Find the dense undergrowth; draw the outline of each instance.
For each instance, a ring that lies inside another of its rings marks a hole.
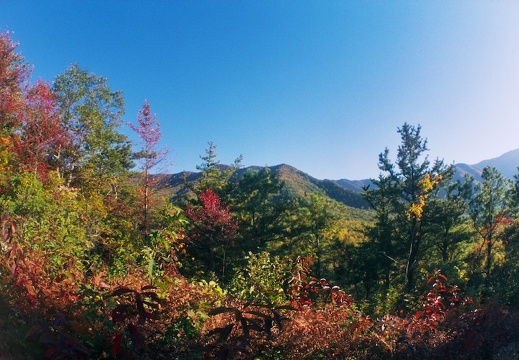
[[[144,280],[146,273],[135,269],[125,277],[107,282],[105,273],[93,274],[87,278],[70,277],[61,279],[52,279],[33,272],[28,278],[16,271],[9,276],[3,276],[2,290],[0,353],[4,358],[85,359],[119,358],[126,359],[200,359],[204,358],[237,359],[410,359],[515,359],[519,352],[517,328],[519,313],[493,303],[477,304],[464,297],[458,286],[450,285],[444,275],[436,273],[429,280],[429,291],[417,300],[416,308],[372,318],[362,313],[353,299],[334,285],[312,277],[303,261],[299,258],[292,270],[289,287],[273,302],[266,297],[244,300],[229,296],[214,282],[191,283],[180,276],[156,280],[162,285],[154,287]],[[22,260],[27,264],[33,263],[28,255]],[[2,275],[9,270],[3,260]]]

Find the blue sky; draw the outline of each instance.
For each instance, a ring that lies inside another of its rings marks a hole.
[[[396,129],[405,122],[422,125],[422,133],[429,141],[430,157],[452,162],[476,163],[519,147],[519,1],[506,0],[428,1],[158,1],[25,1],[5,0],[0,11],[0,27],[9,30],[20,45],[18,49],[34,67],[33,77],[51,81],[74,62],[94,73],[107,78],[112,89],[122,90],[126,101],[126,121],[134,121],[146,98],[161,124],[164,145],[170,149],[170,172],[195,169],[209,141],[215,142],[221,163],[230,163],[242,153],[244,166],[288,163],[320,179],[358,179],[378,176],[378,154],[388,147],[393,158],[400,141]],[[130,128],[126,127],[121,130],[135,140]]]

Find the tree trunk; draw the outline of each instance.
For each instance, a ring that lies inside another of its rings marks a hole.
[[[414,285],[414,271],[415,271],[418,252],[421,238],[419,232],[417,228],[417,219],[413,218],[412,224],[410,230],[410,245],[408,259],[406,265],[406,272],[405,270],[406,278],[406,287],[407,293],[411,291]]]

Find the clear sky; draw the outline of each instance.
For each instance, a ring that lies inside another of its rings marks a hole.
[[[221,163],[230,163],[242,153],[245,166],[287,163],[320,179],[358,179],[378,176],[378,154],[388,146],[393,159],[400,141],[396,129],[405,122],[422,125],[422,133],[429,141],[430,157],[473,164],[519,147],[519,1],[510,0],[352,1],[159,1],[93,1],[27,1],[3,0],[0,10],[0,28],[8,29],[20,44],[18,49],[34,67],[33,77],[51,81],[74,62],[94,73],[107,78],[112,89],[122,90],[126,100],[126,121],[134,121],[146,98],[161,124],[164,145],[170,147],[171,171],[194,170],[210,140],[215,142]],[[135,139],[130,129],[126,127],[122,131]]]

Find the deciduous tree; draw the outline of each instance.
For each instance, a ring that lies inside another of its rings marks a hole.
[[[113,91],[109,88],[107,80],[85,70],[74,64],[55,79],[53,90],[57,96],[57,103],[61,110],[62,125],[72,141],[72,146],[67,152],[61,152],[58,156],[60,175],[67,179],[67,184],[91,183],[93,189],[106,189],[105,183],[111,184],[107,192],[116,191],[118,177],[132,167],[130,144],[125,135],[117,131],[122,123],[122,117],[124,113],[124,100],[121,91]]]
[[[17,44],[11,38],[9,33],[6,31],[0,34],[0,194],[4,193],[9,186],[9,179],[10,175],[13,170],[13,158],[15,154],[13,150],[13,138],[15,131],[20,127],[20,114],[23,109],[25,101],[23,91],[31,74],[30,66],[20,54],[16,52]]]
[[[234,247],[235,243],[237,228],[237,224],[232,214],[229,206],[222,205],[220,198],[212,189],[205,189],[198,196],[201,205],[188,205],[186,211],[186,215],[191,221],[193,226],[192,230],[188,233],[189,243],[189,250],[193,257],[199,260],[201,266],[204,271],[211,272],[223,278],[226,274],[226,270],[230,260],[227,253]]]
[[[18,112],[24,107],[24,101],[23,91],[31,74],[31,70],[30,66],[20,54],[16,52],[17,45],[11,38],[9,33],[6,31],[0,34],[0,124],[3,132],[11,129],[19,124],[19,120],[17,116]]]
[[[335,204],[320,193],[312,193],[307,201],[305,206],[301,209],[302,212],[300,217],[302,221],[299,225],[298,231],[301,238],[308,242],[310,253],[309,255],[315,259],[315,272],[317,277],[323,277],[322,267],[323,249],[326,241],[331,242],[335,236],[334,231],[334,223],[339,219],[334,212]]]
[[[55,157],[68,146],[69,142],[67,137],[67,133],[63,131],[61,124],[55,97],[48,83],[38,80],[34,86],[28,86],[25,92],[25,103],[22,111],[19,112],[20,127],[15,133],[13,137],[14,150],[17,155],[17,164],[19,169],[35,172],[43,180],[47,179],[47,174],[51,170]]]
[[[143,216],[142,225],[145,236],[148,237],[150,232],[149,216],[152,196],[152,185],[153,179],[151,176],[151,172],[160,162],[164,160],[167,154],[167,150],[158,147],[161,136],[160,125],[156,118],[156,114],[152,116],[149,103],[145,101],[143,107],[139,112],[137,118],[138,125],[128,124],[138,135],[142,143],[142,149],[133,155],[133,158],[141,162],[140,168],[143,173],[141,182],[142,188],[142,212]]]

